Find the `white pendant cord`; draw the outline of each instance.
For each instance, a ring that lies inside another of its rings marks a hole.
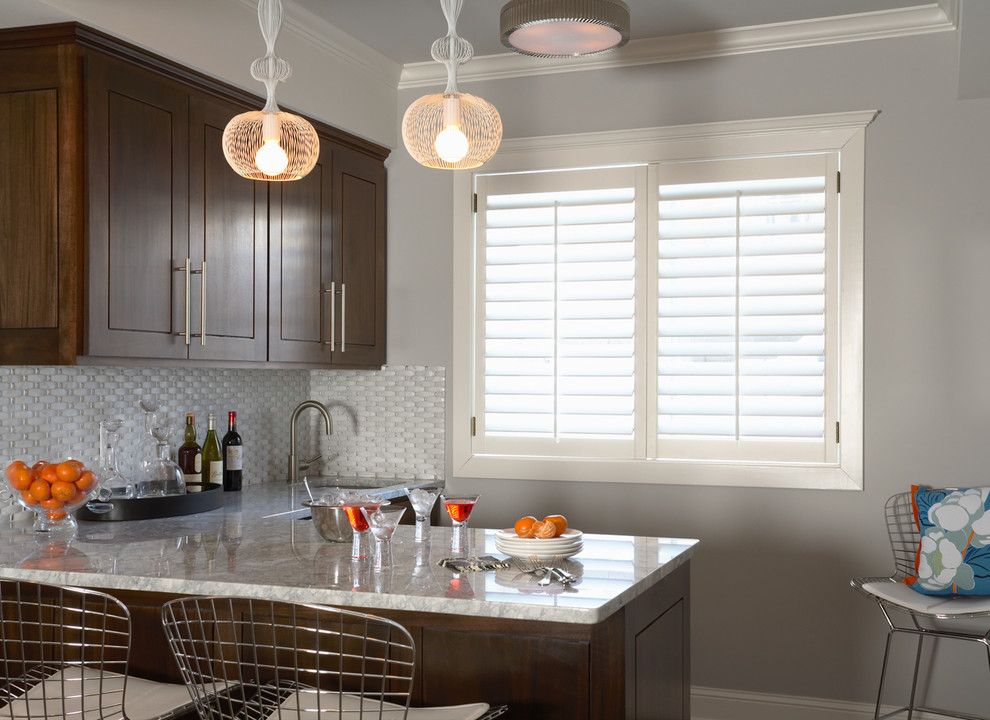
[[[456,22],[463,5],[463,0],[440,0],[441,8],[448,24],[448,31],[445,37],[437,39],[431,47],[431,55],[435,61],[445,65],[447,72],[447,85],[443,94],[454,94],[459,92],[457,84],[457,70],[459,66],[469,61],[473,56],[473,46],[466,40],[457,35],[456,28]]]
[[[265,41],[267,50],[264,56],[256,59],[251,66],[252,77],[265,85],[267,94],[264,112],[272,114],[279,112],[275,97],[275,88],[279,82],[287,80],[291,75],[291,67],[289,63],[275,54],[275,45],[282,24],[283,12],[281,0],[259,0],[258,9],[259,23],[262,35]]]

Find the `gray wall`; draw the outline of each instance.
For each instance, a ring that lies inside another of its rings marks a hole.
[[[850,576],[888,572],[890,561],[881,515],[884,499],[916,482],[986,485],[990,452],[990,387],[986,369],[990,351],[990,241],[990,100],[957,100],[957,35],[942,34],[660,65],[469,84],[468,90],[495,102],[511,137],[869,109],[883,110],[867,134],[866,233],[865,492],[742,489],[453,479],[456,488],[481,492],[479,524],[503,526],[521,514],[561,511],[586,530],[699,537],[703,543],[694,565],[693,678],[695,685],[864,701],[872,700],[882,648],[883,621],[876,607],[847,587]],[[400,148],[390,164],[390,363],[449,366],[451,355],[451,176],[418,168]],[[936,678],[943,698],[962,692],[972,713],[990,702],[985,656],[944,653],[946,671]],[[420,93],[401,91],[399,112]]]

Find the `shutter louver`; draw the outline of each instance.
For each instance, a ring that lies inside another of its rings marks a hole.
[[[539,183],[540,192],[487,193],[484,198],[479,230],[483,233],[479,261],[483,266],[482,327],[484,430],[487,437],[542,439],[632,439],[634,432],[635,187],[631,179],[627,187],[610,185],[568,190],[567,173],[554,173]]]
[[[660,184],[659,197],[657,431],[661,439],[822,441],[825,432],[826,182],[823,176],[719,182]]]

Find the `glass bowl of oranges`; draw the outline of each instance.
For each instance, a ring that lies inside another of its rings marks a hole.
[[[15,460],[6,467],[4,479],[13,498],[25,509],[35,513],[35,530],[42,532],[74,531],[77,525],[72,513],[84,504],[93,499],[104,501],[109,498],[109,493],[99,481],[96,475],[82,461],[70,458],[60,462],[38,461],[30,465],[24,460]]]

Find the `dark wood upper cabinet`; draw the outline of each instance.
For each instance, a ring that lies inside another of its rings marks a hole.
[[[271,361],[330,364],[333,265],[334,261],[334,248],[332,202],[333,156],[328,143],[321,143],[320,157],[314,169],[305,177],[298,181],[270,184],[270,219],[269,248],[270,266],[269,289],[270,298],[269,353]]]
[[[333,177],[334,255],[334,277],[337,300],[335,344],[332,357],[333,365],[365,367],[385,365],[386,309],[385,305],[386,291],[386,197],[385,170],[382,164],[351,150],[341,148],[334,151]]]
[[[78,357],[222,362],[269,362],[348,367],[380,367],[385,361],[386,148],[315,121],[321,140],[321,159],[311,174],[296,183],[258,183],[241,178],[228,167],[221,148],[222,129],[233,115],[262,105],[261,99],[82,25],[67,24],[0,30],[0,252],[7,262],[0,264],[0,363],[74,363]]]
[[[72,362],[82,346],[82,225],[80,145],[81,122],[77,50],[53,46],[34,49],[17,48],[0,51],[0,256],[0,357],[7,364],[51,364]]]
[[[117,357],[186,358],[184,296],[185,285],[179,270],[189,253],[188,214],[188,94],[181,85],[118,60],[91,52],[86,59],[86,119],[88,210],[89,307],[87,349],[88,355]]]
[[[242,178],[231,169],[224,156],[221,143],[223,130],[228,120],[246,108],[225,101],[196,95],[190,98],[189,133],[189,255],[191,267],[197,273],[190,277],[191,332],[190,359],[267,361],[268,327],[268,186]],[[204,319],[206,324],[205,338],[202,334]]]

